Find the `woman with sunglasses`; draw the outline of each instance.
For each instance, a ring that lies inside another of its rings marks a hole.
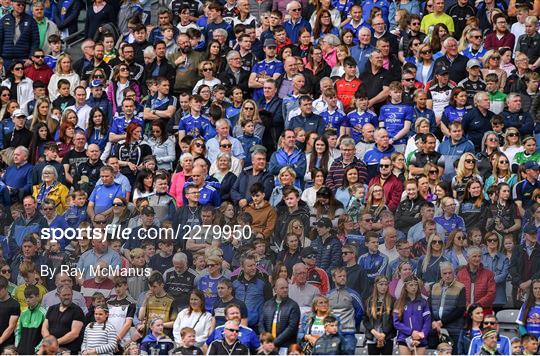
[[[484,250],[481,258],[482,264],[485,268],[493,272],[496,285],[496,291],[495,300],[493,303],[493,308],[496,313],[503,308],[507,303],[506,288],[506,284],[509,273],[509,266],[510,262],[508,258],[500,251],[500,247],[502,239],[493,232],[488,232],[485,237],[487,248]]]
[[[233,136],[238,137],[243,134],[242,123],[251,120],[255,124],[255,128],[254,135],[262,139],[266,128],[262,125],[262,121],[259,115],[259,111],[258,106],[255,101],[251,99],[247,99],[242,104],[236,125],[233,128]]]
[[[498,135],[495,131],[487,131],[483,136],[481,143],[481,151],[476,153],[477,164],[476,165],[479,173],[483,180],[486,180],[492,173],[493,169],[492,162],[491,158],[494,153],[500,151],[500,143]]]
[[[205,157],[206,155],[206,150],[207,150],[204,139],[200,138],[195,138],[197,139],[192,140],[190,145],[189,152],[193,157],[194,160],[199,157]]]
[[[2,259],[0,259],[0,276],[1,276],[7,279],[8,283],[7,288],[6,288],[9,295],[13,295],[13,293],[17,285],[11,282],[11,269],[7,262]],[[19,308],[18,305],[17,308]]]
[[[467,231],[472,228],[479,228],[483,230],[489,213],[489,203],[484,197],[482,190],[482,185],[480,181],[476,180],[470,180],[466,185],[463,200],[459,207],[458,215],[463,218]]]
[[[432,234],[429,238],[425,256],[421,256],[419,260],[416,274],[428,287],[441,279],[439,264],[449,260],[444,255],[444,240],[439,234]]]
[[[511,166],[514,162],[514,158],[517,153],[524,151],[524,147],[522,145],[519,131],[514,127],[507,127],[504,137],[504,144],[502,148],[501,147],[501,152],[505,154],[509,161]]]
[[[80,80],[79,75],[73,70],[72,63],[72,59],[70,55],[66,53],[62,53],[58,58],[56,66],[55,71],[50,80],[47,89],[48,89],[49,97],[52,103],[59,95],[58,90],[58,81],[61,79],[67,79],[70,83],[70,94],[73,95],[76,87],[79,86]]]
[[[13,61],[10,66],[7,75],[6,79],[0,84],[10,89],[10,98],[17,100],[22,108],[26,108],[26,106],[30,101],[34,99],[33,88],[33,81],[25,76],[24,71],[24,63],[21,61]]]
[[[428,334],[431,329],[431,315],[428,302],[422,297],[420,292],[422,283],[416,276],[411,276],[405,280],[405,285],[399,297],[395,303],[393,313],[393,322],[397,332],[397,338],[398,350],[400,355],[424,355],[427,347],[427,338]]]
[[[465,315],[466,320],[464,329],[462,329],[459,337],[457,341],[457,354],[460,355],[468,354],[470,344],[472,339],[477,336],[481,336],[482,332],[484,315],[482,306],[477,304],[473,304],[467,307],[467,311]]]
[[[312,350],[315,343],[325,332],[324,329],[324,319],[328,316],[333,315],[329,300],[326,296],[318,295],[313,298],[310,312],[305,313],[302,317],[298,333],[298,340],[304,350]]]
[[[492,156],[492,163],[493,169],[492,173],[486,180],[483,187],[484,195],[485,199],[489,199],[488,193],[488,189],[492,186],[501,183],[506,183],[512,188],[517,182],[517,175],[511,172],[511,168],[510,161],[504,153],[500,152],[495,152]]]
[[[497,187],[498,189],[498,198],[495,204],[490,205],[490,212],[486,227],[488,231],[495,231],[500,234],[503,235],[511,233],[515,235],[519,230],[521,226],[521,221],[517,206],[511,197],[511,191],[510,186],[506,183],[499,183]]]
[[[520,335],[523,335],[527,333],[532,334],[539,338],[540,334],[540,321],[538,317],[540,314],[540,280],[535,278],[531,283],[528,289],[528,297],[524,304],[521,307],[516,321]]]
[[[128,208],[128,204],[127,200],[123,197],[115,197],[113,201],[112,208],[112,216],[110,225],[118,226],[122,228],[127,228],[130,220],[131,216],[130,210]]]
[[[467,250],[468,242],[466,234],[464,230],[456,229],[449,234],[446,246],[445,256],[452,265],[455,271],[460,267],[467,265]]]
[[[417,69],[416,80],[423,84],[425,88],[428,82],[432,80],[433,76],[434,63],[433,54],[430,44],[424,43],[426,44],[421,44],[418,48],[418,56],[416,65]]]
[[[107,97],[112,105],[112,109],[114,113],[118,112],[121,108],[121,105],[124,99],[124,94],[125,89],[129,88],[135,91],[136,95],[135,102],[138,102],[141,98],[140,93],[141,93],[139,85],[136,80],[131,80],[131,77],[129,68],[126,64],[122,63],[115,67],[111,77],[111,80],[107,86],[106,91]]]
[[[7,106],[11,99],[10,97],[11,95],[10,90],[9,88],[4,86],[0,86],[0,119],[5,117],[6,110]],[[8,133],[4,132],[4,135]]]
[[[193,95],[197,94],[200,86],[205,85],[209,86],[211,91],[215,85],[221,84],[221,81],[215,77],[216,68],[213,62],[209,61],[202,61],[198,66],[198,71],[201,78],[195,85],[192,92]]]
[[[439,172],[438,166],[432,162],[428,162],[424,167],[424,176],[426,176],[428,181],[429,189],[430,192],[435,192],[435,188],[440,181]]]
[[[501,91],[505,88],[507,78],[507,74],[505,70],[501,68],[501,56],[498,50],[493,49],[489,51],[481,58],[482,60],[483,68],[481,69],[482,77],[485,78],[487,77],[485,76],[491,73],[495,73],[499,79],[499,88]]]
[[[465,187],[468,181],[472,179],[476,179],[483,183],[482,177],[478,173],[475,156],[471,153],[464,153],[460,158],[456,170],[456,174],[452,180],[452,189],[454,193],[454,197],[459,201],[463,200],[463,195],[465,191]]]

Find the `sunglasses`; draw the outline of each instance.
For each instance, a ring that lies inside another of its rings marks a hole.
[[[430,169],[429,174],[438,174],[438,171],[436,170],[431,170]]]
[[[42,210],[45,211],[51,211],[55,209],[52,207],[43,207]]]
[[[0,272],[4,274],[7,273],[11,273],[11,269],[7,268],[9,269],[1,269]]]
[[[488,243],[493,242],[498,242],[498,240],[496,239],[487,239],[487,241]]]
[[[98,221],[94,221],[94,224],[102,225],[106,224],[106,221],[105,220],[101,221],[102,220]]]
[[[498,142],[498,139],[496,138],[490,138],[486,141],[493,142]]]
[[[308,255],[304,258],[310,259],[314,259],[315,257],[315,255],[313,254],[309,254],[311,255]]]
[[[483,324],[486,325],[497,325],[498,323],[499,322],[491,321],[484,321]]]
[[[354,252],[348,251],[344,251],[343,250],[342,255],[352,254]]]
[[[502,160],[498,162],[501,164],[509,164],[509,161],[507,160]]]
[[[442,245],[443,243],[443,241],[441,240],[433,240],[431,244],[433,245],[438,244]]]
[[[466,163],[468,164],[475,163],[475,161],[470,159],[466,159],[465,162]]]
[[[380,164],[379,167],[384,168],[388,168],[392,165],[388,164]]]
[[[519,136],[519,134],[514,132],[510,133],[508,133],[507,136],[510,137],[514,137]]]
[[[128,71],[128,68],[123,67],[118,70],[120,71]]]
[[[202,147],[205,145],[200,143],[198,143],[193,144],[197,147]]]
[[[125,206],[124,203],[113,203],[113,206],[117,207],[121,207]]]
[[[244,107],[245,110],[254,111],[254,108],[252,107]]]
[[[374,220],[371,218],[366,218],[368,219],[363,219],[364,222],[371,222]]]
[[[419,53],[424,54],[430,54],[433,52],[430,50],[424,50],[426,51],[422,51]]]
[[[221,145],[220,146],[220,147],[225,148],[231,148],[232,146],[232,144],[223,144]]]
[[[205,68],[204,67],[203,72],[211,72],[212,70],[212,68]]]
[[[481,38],[481,36],[480,35],[476,35],[474,36],[470,36],[475,39]]]
[[[13,70],[20,71],[18,70],[23,70],[23,67],[14,67]]]
[[[102,79],[105,77],[102,75],[95,75],[92,77]]]
[[[39,58],[44,58],[44,55],[35,55],[32,57]]]
[[[414,78],[404,78],[403,81],[410,82],[414,81]]]
[[[296,9],[291,9],[291,11],[296,12],[300,12],[301,10],[301,8],[294,8]]]
[[[239,333],[239,329],[226,328],[226,330],[230,331],[228,332]]]
[[[213,267],[217,266],[217,264],[207,264],[207,267]]]

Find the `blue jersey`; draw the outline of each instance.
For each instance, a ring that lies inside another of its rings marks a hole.
[[[341,15],[342,20],[343,19],[347,18],[348,15],[351,8],[354,4],[354,0],[346,0],[345,4],[341,4],[339,0],[333,0],[332,3],[333,7],[339,11]]]
[[[455,214],[453,214],[449,219],[445,219],[444,216],[438,216],[434,218],[435,222],[442,226],[446,232],[447,236],[454,230],[456,229],[460,229],[464,231],[465,231],[465,226],[463,218]]]
[[[346,115],[341,111],[338,109],[332,112],[328,111],[328,109],[318,114],[324,119],[325,123],[326,129],[336,129],[339,136],[339,134],[341,126],[346,125],[347,119]]]
[[[219,189],[220,185],[218,182],[211,184],[207,182],[199,189],[200,195],[199,199],[199,203],[204,206],[207,205],[211,205],[218,208],[221,203],[221,198]],[[184,188],[185,188],[193,184],[191,181],[184,184]],[[184,194],[183,200],[185,205],[187,206],[188,202]]]
[[[344,26],[343,25],[343,30],[347,30],[348,29],[353,31],[353,43],[354,45],[358,45],[359,41],[358,35],[361,28],[364,27],[369,28],[369,26],[362,18],[361,21],[359,25],[355,27],[352,23],[352,20],[349,22]]]
[[[356,110],[347,114],[347,119],[344,126],[351,128],[350,134],[357,144],[362,138],[361,127],[366,124],[371,123],[376,129],[378,126],[378,119],[375,113],[369,110],[365,111],[360,111]]]
[[[255,64],[252,69],[252,73],[259,75],[265,75],[271,77],[277,73],[283,75],[284,71],[283,63],[280,61],[276,59],[269,62],[264,60]],[[258,88],[253,91],[253,95],[252,100],[259,101],[263,96],[263,88]]]
[[[177,99],[173,96],[168,95],[160,99],[157,94],[149,100],[146,101],[146,103],[145,107],[154,110],[167,110],[168,106],[173,106],[177,109]]]
[[[197,284],[198,289],[204,293],[205,299],[205,310],[211,313],[213,310],[214,305],[218,298],[217,289],[218,283],[225,277],[221,276],[217,278],[212,278],[208,275],[203,275],[199,280]]]
[[[412,125],[414,115],[412,106],[403,104],[387,104],[382,107],[380,111],[379,122],[382,122],[384,126],[388,132],[389,138],[393,138],[403,128],[406,121],[410,121]],[[393,142],[393,144],[406,144],[407,136],[405,136],[396,141]]]
[[[185,134],[191,136],[195,138],[204,138],[206,141],[211,138],[210,136],[213,130],[212,126],[210,122],[207,118],[202,115],[195,117],[190,114],[183,117],[180,121],[178,127],[179,131],[185,131]]]
[[[442,122],[448,127],[449,124],[455,121],[462,121],[463,117],[467,112],[468,111],[465,107],[460,109],[450,105],[448,105],[444,110],[442,116]]]
[[[47,66],[54,71],[58,59],[55,57],[51,55],[47,55],[44,57],[44,61]]]
[[[525,304],[521,307],[516,323],[525,327],[528,333],[535,335],[536,337],[540,337],[540,305],[536,304],[532,306],[527,315],[526,324],[522,322]]]
[[[381,9],[382,11],[382,17],[388,26],[389,20],[388,21],[389,13],[389,2],[386,0],[366,0],[362,2],[363,17],[364,21],[368,22],[370,14],[373,7],[377,7]]]
[[[233,104],[226,109],[225,110],[225,115],[227,119],[231,122],[231,127],[234,127],[239,116],[241,109],[241,107],[235,107]]]
[[[110,131],[112,133],[120,135],[126,133],[126,129],[129,124],[133,122],[137,123],[138,124],[142,127],[143,127],[143,121],[139,118],[135,116],[128,121],[126,121],[126,119],[124,115],[118,115],[113,119]]]

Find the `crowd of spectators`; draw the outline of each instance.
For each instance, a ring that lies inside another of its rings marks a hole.
[[[214,355],[281,354],[352,354],[367,346],[367,354],[424,354],[431,348],[442,354],[537,354],[540,334],[540,94],[540,0],[209,0],[0,0],[0,351],[1,355],[202,354]],[[497,316],[510,309],[515,311],[515,339],[501,334]]]

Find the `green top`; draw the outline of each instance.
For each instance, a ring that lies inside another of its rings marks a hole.
[[[533,161],[537,163],[540,163],[540,151],[536,150],[532,155],[528,155],[524,152],[518,152],[514,157],[514,163],[521,165],[522,165],[529,161]]]
[[[33,309],[28,308],[22,312],[18,321],[17,326],[15,332],[15,345],[18,346],[24,333],[28,335],[28,333],[24,331],[30,329],[35,329],[41,332],[41,326],[45,320],[46,312],[45,308],[44,308],[39,304]]]
[[[37,22],[40,39],[39,46],[38,48],[43,48],[46,40],[46,36],[48,24],[47,25],[47,20],[45,17],[40,21],[35,21]]]

